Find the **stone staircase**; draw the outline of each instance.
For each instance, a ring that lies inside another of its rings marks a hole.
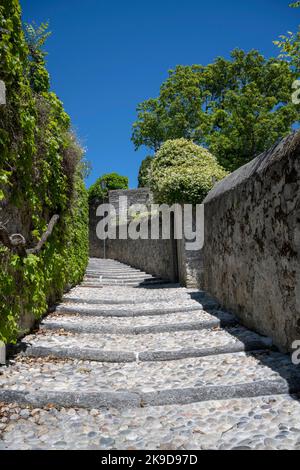
[[[165,282],[160,278],[156,277],[113,260],[103,260],[100,266],[97,259],[91,259],[82,287],[93,287],[98,288],[103,286],[122,285],[135,287],[140,286],[154,286],[163,284]]]
[[[290,357],[276,351],[270,339],[252,332],[240,325],[234,315],[221,309],[219,303],[203,292],[183,288],[114,261],[91,259],[84,282],[66,295],[62,304],[44,319],[37,331],[23,339],[18,346],[19,353],[8,362],[8,367],[0,368],[0,449],[151,449],[155,450],[234,449],[300,449],[300,405],[297,394],[300,390],[300,369],[291,363]]]

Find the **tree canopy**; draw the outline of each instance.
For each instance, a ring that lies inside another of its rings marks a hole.
[[[219,57],[212,63],[206,66],[199,65],[185,66],[180,65],[170,71],[168,79],[162,84],[159,96],[145,101],[137,107],[138,117],[133,126],[132,140],[137,150],[142,144],[156,152],[166,140],[184,138],[207,148],[214,154],[221,165],[228,170],[232,171],[271,146],[279,138],[290,132],[292,124],[298,120],[298,111],[291,100],[292,85],[295,76],[288,63],[282,60],[272,58],[267,60],[256,49],[247,53],[237,48],[231,54],[230,60]]]
[[[299,79],[300,71],[300,26],[297,32],[295,33],[289,31],[286,35],[281,35],[277,41],[274,41],[274,44],[278,46],[281,50],[280,58],[286,60],[290,65],[292,69]],[[290,3],[290,7],[295,8],[300,8],[300,2],[296,2],[291,4]]]
[[[112,190],[123,189],[128,189],[129,185],[129,181],[128,177],[119,175],[118,173],[111,173],[109,174],[105,174],[97,179],[95,183],[89,188],[89,200],[91,201],[95,199],[102,199],[107,197],[108,191]],[[102,183],[106,184],[105,185],[105,189],[102,188]]]
[[[153,156],[147,156],[142,162],[139,170],[138,181],[138,187],[141,188],[150,187],[151,173],[151,169],[153,160]]]

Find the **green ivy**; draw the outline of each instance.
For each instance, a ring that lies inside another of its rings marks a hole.
[[[0,79],[5,82],[7,91],[7,104],[0,107],[0,210],[0,222],[5,222],[5,208],[14,209],[27,223],[22,232],[28,242],[34,246],[41,237],[52,215],[57,214],[61,217],[40,254],[22,258],[0,245],[0,339],[6,343],[15,342],[21,332],[20,321],[26,314],[38,319],[47,311],[49,305],[59,300],[67,286],[75,285],[83,279],[88,259],[88,195],[84,183],[84,170],[83,153],[71,131],[70,120],[57,96],[49,90],[49,76],[45,63],[44,43],[48,35],[46,24],[36,29],[32,26],[27,26],[24,34],[21,21],[21,12],[18,0],[0,0]]]

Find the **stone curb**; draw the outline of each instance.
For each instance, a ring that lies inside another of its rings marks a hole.
[[[148,393],[130,391],[124,392],[100,392],[96,393],[64,392],[22,392],[10,390],[0,390],[0,401],[4,403],[15,403],[25,406],[31,406],[35,408],[42,408],[48,405],[53,405],[58,407],[71,408],[99,409],[104,408],[127,409],[153,406],[176,405],[180,405],[217,400],[222,400],[293,394],[300,392],[300,379],[295,378],[288,382],[283,379],[271,381],[261,381],[223,386],[208,386],[163,390]]]
[[[120,300],[98,299],[100,300],[90,299],[86,299],[78,297],[64,297],[62,301],[68,304],[69,303],[83,304],[94,305],[125,305],[134,305],[139,302],[137,302],[129,299]],[[143,299],[140,303],[144,303]]]
[[[130,317],[153,316],[157,316],[170,314],[177,313],[187,313],[197,311],[202,312],[204,307],[200,304],[193,306],[177,307],[166,309],[156,309],[132,310],[128,309],[128,310],[121,311],[117,309],[115,310],[88,309],[72,307],[59,306],[55,311],[61,314],[76,314],[80,316],[107,317]]]
[[[31,357],[53,357],[63,359],[78,359],[82,360],[100,362],[121,363],[136,362],[136,354],[134,353],[123,351],[106,351],[94,349],[62,348],[51,348],[40,346],[29,346],[26,351],[24,355]]]
[[[208,321],[189,323],[180,323],[157,325],[148,325],[137,327],[104,327],[93,325],[78,325],[66,324],[58,322],[48,322],[42,323],[42,328],[49,330],[63,330],[76,333],[122,334],[126,335],[130,334],[135,335],[143,334],[164,333],[183,331],[188,331],[210,329],[217,327],[225,327],[237,325],[237,320],[233,319],[223,320],[213,319]]]
[[[122,351],[107,351],[95,349],[80,348],[80,349],[72,347],[67,348],[57,347],[29,346],[25,352],[25,355],[31,357],[53,357],[63,359],[77,359],[89,361],[117,363],[138,362],[138,361],[145,362],[168,361],[178,360],[188,358],[193,358],[241,352],[254,352],[269,349],[265,343],[258,341],[250,341],[245,344],[241,342],[231,345],[203,349],[193,348],[177,350],[161,351],[132,352]]]
[[[87,274],[85,275],[85,279],[89,280],[98,279],[101,277],[104,279],[123,280],[131,280],[135,281],[138,280],[157,280],[159,279],[151,275],[143,274],[110,274],[104,273],[102,274]]]
[[[146,284],[148,285],[138,284],[134,283],[134,284],[115,283],[111,283],[105,284],[104,283],[100,284],[100,281],[98,284],[86,283],[82,283],[77,286],[78,289],[78,287],[85,288],[103,288],[103,286],[120,287],[144,288],[151,289],[176,288],[180,288],[180,284],[174,284],[167,282],[160,284],[154,285]]]
[[[151,287],[162,288],[169,285],[169,283],[168,282],[162,283],[161,281],[153,280],[146,281],[140,282],[132,281],[112,280],[104,279],[101,283],[100,281],[97,283],[89,282],[86,280],[79,286],[84,287],[95,287],[108,286],[123,287],[121,286],[128,287]]]
[[[229,345],[210,348],[192,348],[170,351],[151,351],[143,352],[139,353],[138,357],[139,361],[145,362],[178,360],[187,358],[200,357],[210,356],[222,354],[228,354],[240,352],[252,352],[260,350],[264,350],[269,349],[267,345],[262,341],[254,340],[250,340],[246,344],[239,342],[233,345]]]
[[[291,394],[296,393],[300,391],[300,378],[293,381],[290,385],[286,380],[282,379],[271,381],[261,381],[231,385],[209,386],[186,388],[187,389],[164,390],[156,392],[144,393],[142,396],[142,402],[144,406],[157,406],[177,404],[181,405],[214,400],[221,400],[241,398],[250,398],[263,396]]]
[[[192,294],[192,295],[188,292],[183,292],[183,293],[171,296],[173,297],[165,298],[149,299],[148,302],[143,299],[85,299],[82,297],[63,297],[63,302],[66,302],[67,304],[71,303],[85,305],[116,305],[120,306],[131,305],[136,305],[143,304],[151,302],[153,304],[163,304],[167,302],[171,302],[177,299],[184,300],[203,300],[203,295],[199,294]],[[214,306],[220,304],[214,303]]]
[[[106,408],[113,408],[117,409],[124,408],[136,408],[141,406],[141,400],[138,394],[126,392],[110,392],[88,393],[58,392],[20,392],[8,390],[0,390],[0,401],[4,403],[17,403],[21,405],[29,405],[35,408],[41,408],[51,404],[58,407],[71,408],[77,407],[89,409]]]

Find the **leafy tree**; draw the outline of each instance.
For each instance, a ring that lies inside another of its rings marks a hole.
[[[137,108],[138,118],[133,127],[132,139],[136,149],[143,145],[156,151],[166,140],[184,138],[208,148],[217,158],[220,164],[225,168],[232,171],[272,145],[279,138],[289,133],[292,125],[297,119],[297,111],[291,100],[291,92],[294,76],[288,64],[278,59],[266,59],[257,51],[253,50],[248,53],[238,49],[232,52],[230,61],[220,57],[211,64],[207,65],[178,66],[169,72],[169,78],[162,84],[159,96],[141,103]]]
[[[274,44],[278,46],[281,50],[280,58],[285,60],[291,65],[292,69],[299,78],[300,72],[300,27],[296,33],[288,31],[287,35],[281,35],[277,41],[274,41]],[[295,8],[300,8],[300,2],[290,4],[290,7]]]
[[[129,181],[128,177],[122,176],[117,173],[113,173],[109,174],[105,174],[97,179],[95,183],[89,188],[89,200],[91,201],[95,199],[105,199],[108,195],[108,191],[113,190],[124,189],[124,190],[128,189],[129,185]],[[105,183],[105,189],[102,189],[102,184]]]
[[[152,167],[151,188],[157,203],[184,203],[197,204],[202,202],[205,197],[212,188],[215,182],[225,177],[226,172],[218,163],[208,150],[195,144],[188,140],[182,138],[165,142],[157,153],[153,160]]]
[[[44,50],[44,46],[47,40],[51,36],[51,32],[48,31],[49,25],[48,23],[42,23],[39,27],[34,23],[24,25],[24,32],[29,54],[28,53],[29,65],[29,79],[31,87],[35,92],[39,93],[44,91],[48,91],[50,82],[50,77],[48,72],[45,67],[45,59],[47,54]]]
[[[151,168],[153,160],[153,156],[147,156],[142,162],[139,170],[138,181],[138,187],[141,188],[150,187],[151,173]]]

